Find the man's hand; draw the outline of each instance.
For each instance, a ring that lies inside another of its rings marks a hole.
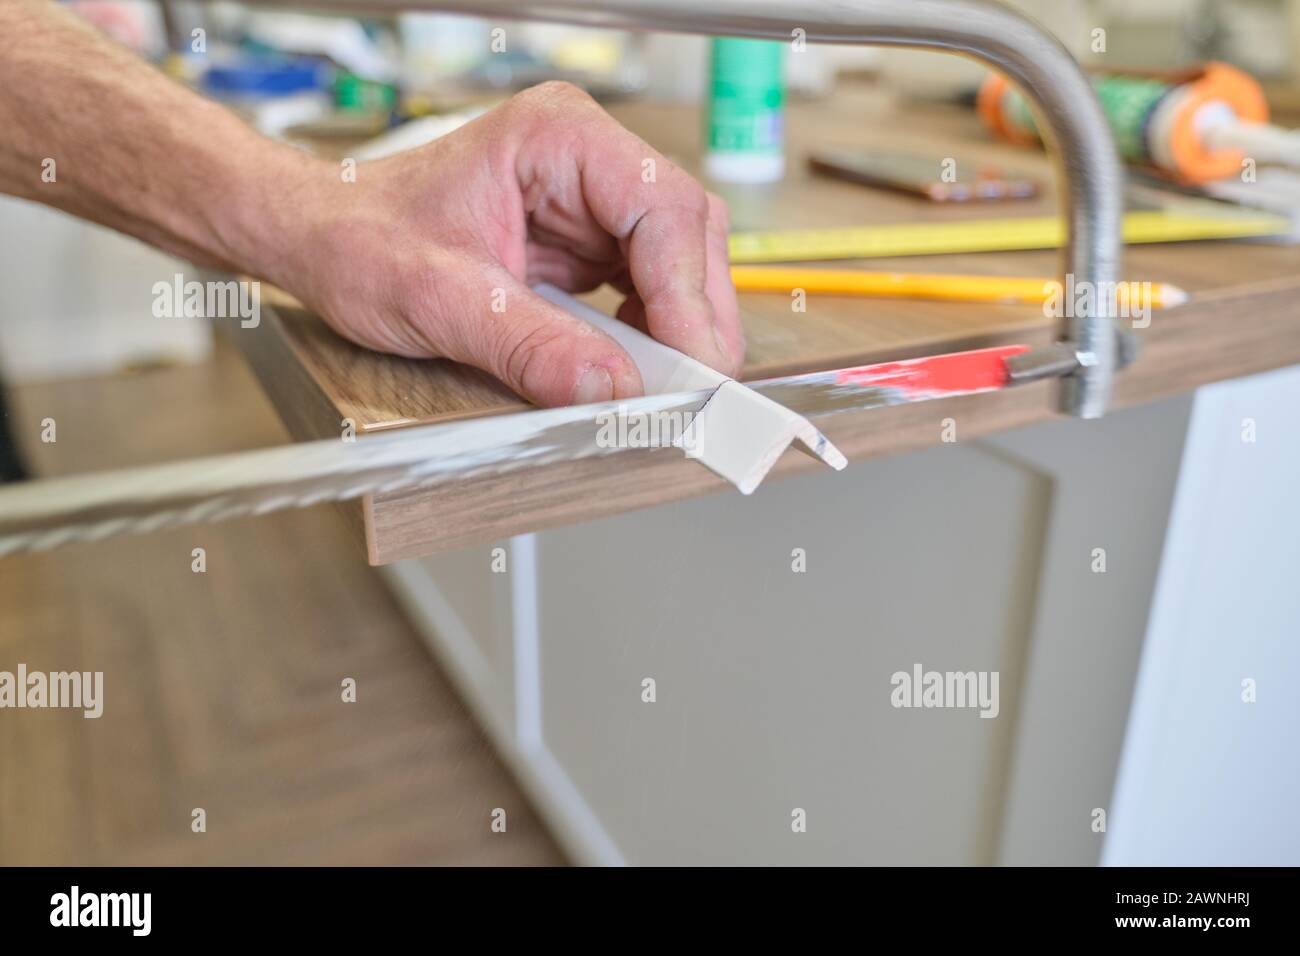
[[[340,167],[257,135],[229,111],[174,83],[58,6],[41,0],[0,0],[0,189],[121,230],[190,260],[274,281],[320,312],[339,332],[366,346],[409,356],[444,356],[484,368],[539,405],[557,405],[635,396],[643,390],[638,371],[617,343],[529,292],[528,284],[546,280],[574,292],[610,282],[628,294],[621,318],[730,375],[739,371],[744,346],[727,265],[725,210],[699,184],[612,120],[588,96],[563,83],[537,86],[431,146],[357,167],[355,182],[345,182]],[[41,175],[54,162],[58,178]]]
[[[611,338],[531,292],[529,285],[544,281],[570,291],[588,291],[608,281],[628,295],[618,317],[729,375],[738,374],[745,349],[727,263],[725,206],[697,182],[614,121],[586,94],[568,84],[550,83],[523,92],[493,111],[429,146],[356,167],[355,182],[344,182],[337,165],[313,166],[308,174],[321,181],[291,190],[300,226],[284,268],[271,275],[349,338],[368,347],[412,357],[447,357],[485,369],[535,403],[548,406],[601,401],[642,394],[641,378],[629,355]]]

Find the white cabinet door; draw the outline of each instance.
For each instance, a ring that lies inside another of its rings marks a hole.
[[[1106,846],[1105,863],[1119,865],[1300,865],[1300,631],[1300,367],[1203,388],[1197,395],[1140,672]]]
[[[489,589],[496,609],[487,614],[480,599],[429,598],[440,591],[481,589],[489,571],[484,549],[405,564],[392,573],[437,647],[469,644],[467,616],[500,628],[491,691],[460,681],[562,841],[578,861],[661,864],[1097,862],[1102,845],[1090,813],[1109,799],[1189,406],[1187,398],[1114,414],[1101,422],[1059,421],[982,442],[960,442],[768,484],[752,497],[721,494],[513,540],[510,586]],[[995,706],[899,707],[897,675],[917,671],[998,679]],[[1093,571],[1097,547],[1106,548],[1106,570]]]
[[[1096,862],[1102,841],[1091,828],[1091,810],[1108,800],[1185,422],[1185,401],[1115,415],[1103,423],[1059,422],[987,443],[949,445],[772,484],[749,499],[727,494],[538,535],[543,738],[631,863],[979,863],[1041,859],[1074,863]],[[921,671],[998,673],[998,716],[987,720],[974,708],[896,708],[892,676]],[[1093,547],[1106,546],[1110,564],[1102,574],[1091,570]],[[656,702],[642,702],[644,679],[655,679]],[[792,812],[805,811],[807,832],[792,832]],[[807,571],[792,571],[795,548],[805,549]]]

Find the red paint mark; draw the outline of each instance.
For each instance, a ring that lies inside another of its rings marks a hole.
[[[1028,345],[1012,345],[859,367],[839,371],[837,379],[838,384],[899,388],[910,395],[942,393],[963,393],[1000,388],[1007,384],[1008,378],[1005,359],[1030,351]]]

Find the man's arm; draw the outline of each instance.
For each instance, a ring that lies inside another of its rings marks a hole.
[[[262,138],[231,112],[186,90],[58,5],[44,0],[0,0],[0,190],[56,207],[132,235],[201,264],[232,268],[262,261],[257,218],[286,208],[267,193],[269,184],[298,182],[295,170],[304,163],[291,147]],[[282,232],[288,223],[263,220],[260,230]],[[52,183],[42,176],[47,160],[54,162]]]
[[[316,310],[342,334],[369,347],[413,357],[444,356],[475,365],[498,376],[527,398],[546,406],[635,396],[643,389],[634,363],[613,340],[536,296],[527,286],[542,280],[579,292],[609,281],[628,294],[619,317],[726,373],[736,374],[743,357],[743,339],[727,268],[725,208],[696,182],[610,118],[586,94],[559,83],[534,88],[430,146],[357,167],[354,177],[343,177],[339,166],[260,136],[229,111],[173,82],[48,0],[0,0],[0,189],[118,229],[195,262],[251,274],[278,284]]]

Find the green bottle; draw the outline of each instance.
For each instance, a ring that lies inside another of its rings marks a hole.
[[[705,170],[708,177],[717,181],[743,183],[765,183],[781,179],[784,173],[785,43],[780,41],[722,38],[714,38],[711,46]]]

